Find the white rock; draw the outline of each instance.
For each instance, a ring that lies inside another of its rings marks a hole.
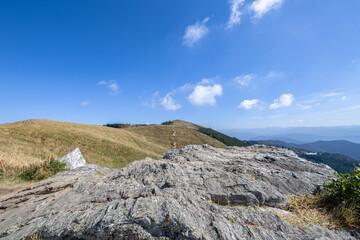
[[[67,163],[66,164],[66,168],[71,170],[76,168],[84,166],[86,163],[85,159],[84,158],[79,149],[80,148],[77,148],[71,152],[63,157],[59,159],[56,160],[58,161]]]

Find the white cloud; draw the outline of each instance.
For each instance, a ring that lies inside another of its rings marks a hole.
[[[267,79],[275,79],[280,78],[284,75],[282,73],[275,71],[270,71],[267,76]]]
[[[112,83],[108,85],[108,87],[111,91],[116,92],[117,92],[119,88],[117,84],[118,83]]]
[[[270,109],[276,109],[282,107],[286,107],[291,106],[291,105],[294,100],[294,96],[291,94],[283,94],[278,98],[274,100],[273,104],[270,105]]]
[[[312,94],[309,99],[304,102],[309,103],[317,103],[331,99],[331,100],[335,100],[333,99],[336,98],[340,97],[340,99],[344,101],[345,100],[348,98],[344,95],[345,93],[334,91],[331,92],[320,92]]]
[[[149,107],[154,109],[158,106],[156,105],[161,102],[161,99],[159,95],[160,93],[157,91],[152,94],[151,101],[147,101],[142,103],[143,106],[145,107]]]
[[[193,86],[189,83],[187,83],[185,84],[174,91],[180,90],[178,91],[184,92],[192,88]]]
[[[241,102],[239,106],[236,107],[239,109],[251,109],[255,107],[256,107],[257,103],[258,105],[259,100],[257,99],[254,99],[250,100],[245,100],[242,102]]]
[[[181,105],[177,103],[176,103],[175,99],[173,99],[171,95],[172,95],[172,93],[168,93],[163,99],[161,102],[161,104],[166,110],[175,111],[181,108],[183,106]]]
[[[309,105],[300,105],[300,108],[303,110],[307,110],[311,108],[311,106]]]
[[[226,29],[230,29],[234,26],[240,24],[241,20],[240,15],[241,17],[241,13],[239,9],[240,7],[244,2],[244,0],[229,0],[231,7],[230,6],[231,11],[229,19],[227,25]]]
[[[192,93],[188,96],[188,100],[189,100],[191,104],[198,106],[207,105],[215,105],[216,103],[216,96],[222,96],[222,86],[219,84],[212,84],[211,81],[207,80],[208,79],[204,79],[199,83],[197,84]]]
[[[266,14],[268,12],[273,9],[277,9],[277,8],[281,7],[282,4],[284,0],[256,0],[250,5],[250,9],[255,12],[254,13],[256,18],[260,18]]]
[[[83,103],[82,101],[80,105],[83,107],[88,106],[90,103],[90,101],[83,101]]]
[[[202,38],[209,32],[209,30],[206,26],[206,24],[209,20],[209,17],[207,17],[201,22],[197,21],[194,25],[190,25],[185,29],[185,33],[183,37],[183,44],[187,45],[187,46],[191,47]]]
[[[108,81],[101,81],[97,84],[99,85],[103,85],[107,87],[109,90],[110,88],[110,94],[113,95],[117,94],[119,90],[119,87],[116,81],[112,80]]]
[[[235,81],[240,84],[241,87],[249,85],[249,83],[257,76],[254,74],[247,74],[245,75],[241,75],[234,78],[234,82]]]
[[[321,97],[325,97],[323,98],[330,97],[334,97],[342,95],[342,93],[336,92],[331,92],[329,93],[324,93],[318,95]]]

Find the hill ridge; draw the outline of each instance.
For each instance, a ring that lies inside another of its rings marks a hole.
[[[225,147],[225,145],[219,141],[197,131],[178,124],[168,126],[160,125],[141,126],[127,129],[116,129],[97,125],[72,123],[48,120],[32,119],[6,124],[0,124],[0,185],[1,179],[10,177],[18,171],[28,168],[33,165],[39,165],[51,159],[55,159],[63,156],[77,147],[79,147],[89,163],[96,164],[103,167],[120,168],[132,161],[150,157],[154,159],[160,159],[164,153],[173,149],[175,140],[178,149],[190,144],[209,144],[216,147]],[[172,135],[175,130],[177,134],[174,138]]]

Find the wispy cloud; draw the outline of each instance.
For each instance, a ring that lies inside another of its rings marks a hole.
[[[116,81],[112,80],[108,81],[100,81],[98,84],[98,85],[102,85],[109,89],[110,90],[110,94],[112,95],[116,95],[118,93],[119,89],[119,87]]]
[[[209,30],[206,24],[209,20],[209,17],[206,17],[203,21],[199,22],[198,20],[195,24],[187,26],[186,30],[185,28],[185,33],[183,37],[183,44],[188,46],[191,47],[197,42],[201,39],[206,35],[208,34]]]
[[[157,91],[153,93],[152,97],[151,102],[145,102],[144,101],[143,106],[147,107],[156,108],[158,104],[162,105],[166,110],[175,111],[183,107],[182,106],[182,105],[176,102],[176,101],[173,96],[179,93],[183,93],[187,92],[193,88],[195,87],[191,84],[187,83],[183,85],[173,90],[165,95],[165,97],[160,97],[160,93]]]
[[[231,9],[229,20],[228,20],[226,28],[229,29],[233,28],[236,25],[240,24],[241,20],[240,15],[241,17],[241,11],[239,10],[241,5],[243,5],[244,1],[245,0],[229,0],[230,5],[231,3],[230,11]]]
[[[300,105],[299,107],[303,110],[307,110],[312,108],[312,106],[308,105]]]
[[[354,105],[349,107],[341,109],[339,110],[344,111],[353,110],[360,109],[360,105]]]
[[[283,77],[283,73],[276,71],[270,71],[267,75],[268,76],[265,78],[269,79],[276,79],[281,78]]]
[[[330,97],[334,97],[338,96],[343,95],[342,93],[338,92],[331,92],[329,93],[323,93],[319,94],[319,97],[325,98]]]
[[[273,104],[270,105],[270,109],[276,109],[282,107],[286,107],[291,106],[291,105],[294,100],[294,96],[291,94],[283,94],[278,98],[274,100]]]
[[[241,102],[239,106],[236,107],[239,109],[246,109],[248,110],[253,108],[256,107],[259,102],[259,100],[257,99],[253,99],[251,100],[245,100]]]
[[[235,81],[240,84],[241,87],[248,86],[250,83],[256,76],[255,74],[247,74],[245,75],[241,75],[234,78],[234,82]]]
[[[148,107],[155,109],[160,100],[159,93],[158,91],[157,91],[153,93],[151,99],[151,101],[147,101],[142,103],[143,106]]]
[[[175,90],[175,91],[179,91],[178,90],[182,92],[184,92],[192,88],[193,88],[192,84],[188,83],[185,83],[184,85]]]
[[[162,99],[161,104],[166,110],[175,111],[181,108],[183,106],[180,104],[176,103],[175,99],[171,96],[174,93],[169,93]]]
[[[83,107],[89,106],[88,105],[92,102],[89,101],[82,101],[80,105]]]
[[[218,96],[222,96],[222,86],[219,84],[212,84],[210,80],[204,79],[202,81],[197,84],[193,91],[188,97],[189,102],[195,106],[210,105],[212,106],[216,104],[216,97]]]
[[[324,101],[328,99],[336,98],[340,98],[342,100],[346,100],[347,97],[343,94],[345,93],[334,91],[330,91],[332,92],[323,92],[315,93],[309,96],[309,99],[304,101],[304,102],[309,103],[318,103]],[[339,97],[342,96],[341,98]]]
[[[255,0],[250,6],[250,11],[251,9],[254,13],[255,18],[260,18],[262,17],[271,10],[274,9],[280,8],[284,0]]]

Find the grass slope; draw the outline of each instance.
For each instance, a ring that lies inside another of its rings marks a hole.
[[[59,158],[73,150],[74,148],[79,147],[88,163],[96,164],[100,166],[114,168],[121,168],[132,161],[150,157],[155,159],[159,159],[168,151],[173,149],[174,140],[176,143],[176,147],[180,148],[190,144],[207,144],[217,147],[224,147],[224,144],[204,134],[202,134],[182,124],[141,126],[133,128],[119,129],[101,126],[52,121],[48,120],[29,120],[25,121],[0,125],[0,171],[4,177],[11,170],[25,169],[33,165],[40,165],[53,158]],[[174,131],[177,133],[173,136]]]

